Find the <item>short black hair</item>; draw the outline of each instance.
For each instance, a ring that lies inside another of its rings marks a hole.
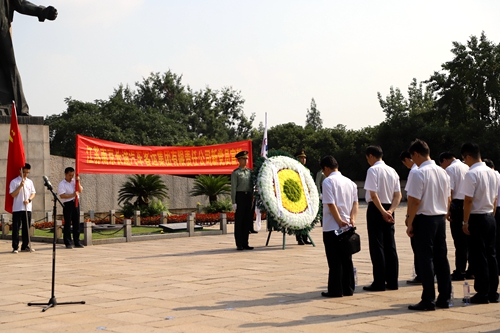
[[[451,159],[455,159],[456,157],[453,153],[449,152],[441,152],[438,159],[440,164],[441,163],[446,159],[448,160]]]
[[[408,150],[405,150],[400,153],[399,157],[401,161],[404,161],[406,158],[411,159],[411,156]]]
[[[67,167],[65,170],[65,174],[67,174],[71,172],[74,172],[75,171],[74,168],[70,167]]]
[[[29,163],[25,163],[25,166],[24,164],[23,169],[30,170],[31,169],[31,165]]]
[[[383,154],[382,148],[380,146],[376,145],[371,145],[366,148],[365,156],[373,155],[376,158],[382,158]]]
[[[495,165],[493,161],[490,159],[486,159],[488,158],[484,159],[483,160],[483,161],[486,165],[487,166],[492,169],[495,169]]]
[[[418,153],[424,157],[428,157],[430,154],[430,150],[426,142],[422,140],[418,139],[415,139],[410,145],[409,149],[408,150],[411,156],[414,153]]]
[[[461,148],[461,154],[462,156],[466,156],[468,155],[472,157],[474,159],[479,159],[481,158],[479,146],[475,143],[469,142],[465,143],[464,143]]]
[[[327,167],[331,169],[338,169],[339,166],[338,163],[334,157],[330,155],[326,155],[328,156],[325,156],[321,159],[320,164],[321,169],[324,169],[322,168]]]

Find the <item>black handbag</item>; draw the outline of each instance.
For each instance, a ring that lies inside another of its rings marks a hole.
[[[346,246],[345,247],[351,255],[360,252],[361,248],[360,240],[360,236],[355,231],[356,227],[353,227],[339,235],[339,241],[343,243],[342,246]]]

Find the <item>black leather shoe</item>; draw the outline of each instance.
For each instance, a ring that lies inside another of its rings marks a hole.
[[[298,240],[298,245],[305,245],[305,244],[302,240]]]
[[[415,277],[415,278],[411,280],[407,280],[406,283],[412,285],[420,285],[422,284],[421,280],[417,277]]]
[[[420,303],[412,305],[409,305],[408,308],[409,310],[424,311],[434,311],[435,309],[435,305],[431,303],[429,304],[425,304],[427,303],[420,302]]]
[[[248,250],[252,250],[255,248],[250,246],[246,246],[244,247],[243,248],[243,249]]]
[[[77,248],[84,248],[84,245],[80,244],[78,244],[73,247]]]
[[[440,308],[449,308],[449,302],[443,301],[436,301],[435,307]]]
[[[250,233],[255,234],[259,233],[257,232],[259,231],[251,230]]]
[[[395,286],[390,286],[386,284],[385,289],[388,290],[398,290],[398,286],[397,285]]]
[[[306,240],[305,239],[304,244],[310,245],[313,243],[308,240]]]
[[[478,295],[476,294],[470,298],[470,302],[468,303],[475,304],[489,304],[489,300],[485,298],[478,297]],[[466,304],[465,299],[465,298],[461,301]]]
[[[73,249],[73,246],[71,245],[66,245],[66,249]]]
[[[372,286],[374,285],[369,285],[371,286],[365,286],[364,285],[363,290],[370,291],[374,292],[385,291],[385,287],[383,288],[377,288]]]
[[[333,298],[342,297],[342,295],[334,295],[327,292],[323,292],[322,291],[321,296],[326,297]]]
[[[239,251],[243,250],[243,247],[237,247],[238,252]]]

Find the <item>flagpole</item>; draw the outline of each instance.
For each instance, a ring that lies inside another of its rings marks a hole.
[[[267,143],[268,145],[267,138],[267,111],[265,114],[265,126],[263,136],[263,140],[261,148],[261,157],[267,158]],[[261,221],[262,223],[261,217],[261,213],[259,208],[256,203],[255,207],[256,221],[256,228],[259,232],[261,228]]]

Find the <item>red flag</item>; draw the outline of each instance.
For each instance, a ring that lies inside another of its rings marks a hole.
[[[19,129],[15,104],[14,100],[12,103],[11,116],[11,122],[9,136],[8,156],[7,163],[6,182],[5,205],[5,210],[10,213],[12,213],[13,207],[13,197],[9,194],[10,182],[20,175],[20,171],[24,167],[26,162],[24,148],[21,134]]]
[[[75,191],[78,191],[79,193],[79,186],[80,184],[78,179],[79,177],[78,163],[76,161],[75,164],[75,186]],[[79,198],[78,194],[75,198],[75,207],[78,207],[79,205]],[[77,140],[76,145],[76,154],[78,154],[79,142],[79,140]]]

